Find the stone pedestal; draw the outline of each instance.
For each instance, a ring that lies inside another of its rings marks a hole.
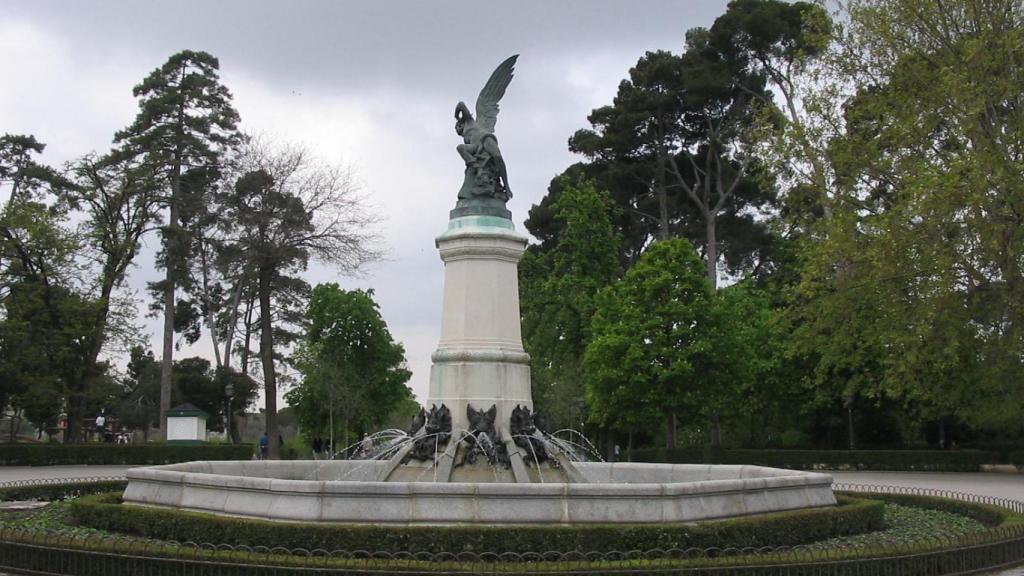
[[[469,424],[466,414],[467,404],[481,411],[497,405],[495,425],[499,433],[507,430],[512,411],[517,404],[532,407],[529,355],[523,349],[521,335],[517,265],[527,245],[526,238],[516,234],[511,220],[495,216],[473,215],[450,219],[448,230],[435,240],[445,267],[444,297],[440,343],[433,355],[427,406],[445,404],[451,411],[454,430],[467,429]]]

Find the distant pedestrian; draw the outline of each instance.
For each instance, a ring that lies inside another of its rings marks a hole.
[[[373,449],[373,441],[365,432],[361,442],[361,449],[364,455],[368,456],[372,453]]]
[[[265,431],[259,439],[260,460],[266,460],[268,455],[269,445],[269,437]]]
[[[106,420],[103,409],[95,419],[95,426],[99,441],[105,441],[105,430]]]
[[[314,460],[320,460],[320,453],[323,451],[322,440],[319,436],[315,436],[312,441],[312,448],[313,456]]]

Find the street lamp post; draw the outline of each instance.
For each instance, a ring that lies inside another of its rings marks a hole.
[[[225,385],[224,391],[227,398],[226,423],[225,432],[228,443],[232,443],[230,422],[231,414],[231,405],[234,392],[234,387],[230,382]]]

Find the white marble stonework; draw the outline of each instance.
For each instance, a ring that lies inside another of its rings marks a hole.
[[[526,248],[527,239],[516,233],[511,220],[489,216],[467,216],[451,220],[447,231],[435,240],[445,267],[443,312],[439,345],[433,355],[427,406],[445,404],[451,411],[454,429],[467,429],[466,404],[483,411],[497,404],[496,428],[501,432],[510,420],[511,412],[517,404],[532,407],[530,384],[529,356],[524,350],[521,337],[517,265]]]
[[[424,525],[479,524],[501,525],[536,524],[626,524],[700,521],[786,510],[835,505],[830,475],[739,465],[708,466],[704,465],[577,463],[584,483],[505,483],[383,482],[373,481],[386,461],[326,461],[194,462],[127,470],[129,483],[123,497],[126,504],[170,507],[201,512],[292,521]]]

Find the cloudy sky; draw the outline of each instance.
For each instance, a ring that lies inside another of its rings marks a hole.
[[[380,229],[389,257],[359,278],[340,277],[331,270],[314,264],[305,276],[312,284],[334,280],[346,288],[373,288],[394,337],[404,344],[413,375],[411,386],[421,400],[426,397],[430,357],[439,336],[443,270],[432,240],[443,231],[462,178],[463,164],[453,148],[460,142],[453,130],[454,103],[464,99],[471,107],[492,69],[511,54],[520,54],[516,75],[503,100],[496,130],[507,164],[514,197],[509,205],[519,231],[530,206],[541,201],[550,179],[576,160],[565,144],[593,108],[610,103],[619,82],[645,50],[681,50],[687,29],[710,24],[725,8],[726,0],[535,0],[514,2],[397,0],[190,1],[0,0],[0,133],[28,133],[49,144],[42,160],[56,166],[87,152],[108,150],[115,131],[130,124],[138,109],[130,89],[174,53],[183,49],[204,50],[220,58],[221,78],[234,95],[243,130],[306,145],[324,159],[354,167],[370,202],[386,215]],[[137,290],[160,276],[151,260],[158,241],[152,236],[131,275],[129,288]],[[144,317],[139,314],[155,350],[160,320]],[[178,355],[211,355],[205,340]]]

